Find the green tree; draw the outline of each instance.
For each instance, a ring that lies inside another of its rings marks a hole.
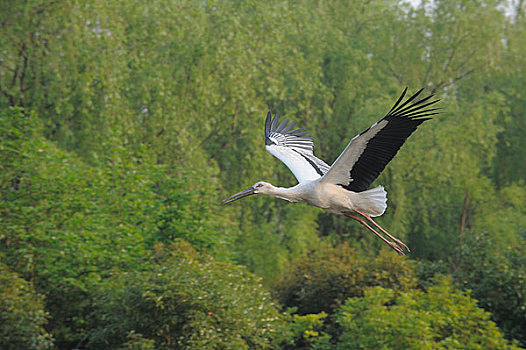
[[[275,348],[286,330],[284,320],[271,300],[268,292],[263,289],[260,279],[249,273],[242,267],[216,261],[208,256],[198,254],[188,243],[180,243],[168,248],[158,245],[156,259],[144,269],[129,272],[115,271],[98,294],[94,312],[98,320],[96,328],[89,336],[88,348],[98,349],[102,347],[112,349],[120,348],[129,338],[130,332],[141,334],[141,338],[153,340],[157,349],[262,349]]]
[[[501,187],[513,184],[518,184],[523,186],[526,181],[526,171],[524,161],[526,157],[526,147],[523,136],[526,131],[526,124],[524,120],[524,112],[526,105],[523,93],[526,88],[526,74],[522,68],[526,63],[526,18],[524,14],[524,1],[517,1],[513,20],[507,24],[504,39],[506,43],[506,49],[502,54],[502,62],[488,74],[485,84],[488,89],[497,90],[506,97],[508,111],[500,116],[499,123],[502,129],[498,136],[497,153],[494,162],[492,175],[496,184]]]
[[[354,250],[350,249],[346,243],[335,248],[329,247],[308,253],[307,255],[294,261],[289,268],[277,281],[275,287],[275,295],[282,305],[286,307],[294,307],[299,315],[312,314],[323,312],[331,314],[343,304],[348,298],[363,296],[364,291],[374,286],[381,286],[399,291],[408,291],[416,286],[416,281],[414,269],[412,262],[408,260],[402,260],[397,256],[386,250],[382,250],[379,255],[372,258],[362,257]]]
[[[371,285],[391,286],[402,275],[414,285],[413,263],[388,262],[373,269],[377,276],[356,266],[377,261],[356,255],[327,259],[324,246],[343,242],[371,256],[381,251],[382,242],[351,220],[304,205],[266,198],[252,198],[230,207],[220,207],[220,198],[262,179],[286,186],[296,182],[289,170],[264,150],[262,136],[263,118],[269,108],[313,131],[317,155],[331,164],[351,138],[383,115],[406,85],[413,91],[423,86],[441,98],[442,114],[420,128],[376,181],[388,190],[389,206],[379,223],[410,244],[413,258],[422,259],[422,264],[480,277],[486,268],[491,281],[506,281],[510,276],[483,265],[466,265],[465,244],[472,232],[486,232],[496,249],[486,256],[513,271],[521,262],[508,252],[520,251],[525,222],[524,177],[524,19],[523,2],[513,3],[516,13],[505,15],[506,1],[423,1],[417,8],[398,0],[307,2],[283,1],[119,1],[87,0],[69,1],[13,0],[0,3],[0,180],[1,260],[46,298],[46,309],[52,316],[48,325],[59,348],[76,347],[94,326],[95,317],[88,313],[101,284],[108,278],[109,270],[136,271],[150,263],[157,242],[189,241],[197,250],[247,267],[271,286],[280,274],[280,290],[302,311],[301,298],[314,301],[312,310],[334,309],[350,295],[322,275],[325,262],[330,275],[344,277],[348,267],[355,270],[356,284],[341,282],[358,295]],[[140,333],[127,333],[122,344],[129,347],[153,347],[150,337]],[[481,304],[494,299],[489,288],[468,278]],[[521,333],[506,326],[506,316],[494,311],[502,328],[523,340]],[[300,285],[313,285],[327,300],[318,300]],[[306,279],[288,270],[291,261],[298,271],[312,271]],[[314,321],[306,329],[321,332]],[[424,276],[418,285],[429,286],[429,279]]]
[[[147,152],[130,154],[126,150],[115,148],[111,157],[100,159],[98,166],[88,165],[73,154],[59,149],[40,135],[42,125],[36,115],[25,115],[16,109],[0,117],[1,163],[0,192],[3,199],[0,203],[2,230],[0,241],[2,260],[22,277],[32,281],[37,291],[46,295],[46,309],[52,316],[49,326],[59,346],[70,347],[78,343],[92,325],[89,311],[92,307],[93,294],[111,269],[136,270],[147,262],[156,242],[189,239],[198,249],[213,251],[223,258],[227,257],[224,247],[227,234],[210,209],[215,196],[208,181],[199,178],[195,180],[187,170],[182,169],[175,175],[166,171],[166,166],[149,164]],[[194,186],[201,187],[201,192],[191,191]]]
[[[447,280],[443,279],[426,292],[418,290],[397,293],[379,286],[365,292],[364,298],[353,298],[348,300],[338,313],[337,318],[342,330],[339,343],[333,347],[336,349],[369,349],[374,348],[409,349],[519,349],[515,346],[508,345],[495,324],[489,318],[489,314],[476,306],[476,300],[455,290]]]
[[[507,338],[520,340],[522,346],[526,346],[526,335],[524,331],[526,327],[526,277],[523,270],[526,265],[526,251],[524,243],[511,247],[499,249],[492,234],[483,234],[467,233],[459,250],[459,265],[454,275],[461,287],[471,290],[473,295],[478,301],[478,305],[491,313],[491,317],[503,331]]]
[[[44,306],[43,297],[35,292],[34,288],[28,282],[21,278],[15,273],[9,270],[5,264],[0,263],[0,347],[6,350],[25,349],[38,350],[51,349],[53,346],[53,341],[51,336],[44,328],[49,316],[44,310]]]

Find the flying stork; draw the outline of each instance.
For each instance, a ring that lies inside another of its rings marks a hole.
[[[367,189],[395,155],[406,140],[424,121],[431,119],[430,116],[438,114],[438,108],[428,108],[440,100],[431,100],[433,94],[421,99],[417,99],[423,88],[402,103],[407,87],[392,108],[383,118],[363,132],[352,138],[348,145],[331,166],[313,155],[313,138],[304,135],[310,133],[300,129],[293,129],[296,124],[286,119],[280,122],[277,113],[273,119],[270,111],[267,115],[265,125],[265,144],[267,151],[283,162],[292,172],[298,181],[297,185],[290,188],[276,187],[269,183],[261,181],[257,182],[252,186],[223,200],[224,204],[256,194],[266,194],[292,202],[302,201],[319,208],[338,214],[342,214],[359,222],[370,230],[398,253],[404,255],[404,249],[409,252],[409,248],[400,240],[394,237],[370,218],[382,215],[386,211],[387,194],[383,186]],[[379,229],[387,238],[375,230],[370,224]]]

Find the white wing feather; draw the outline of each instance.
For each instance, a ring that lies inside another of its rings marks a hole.
[[[354,165],[366,149],[368,142],[388,123],[384,119],[379,122],[374,124],[365,132],[353,137],[344,150],[335,161],[328,172],[326,174],[323,180],[330,183],[339,184],[347,186],[355,179],[350,178],[350,172]]]
[[[265,141],[267,151],[283,162],[291,171],[300,184],[318,179],[328,171],[329,167],[326,163],[314,156],[312,138],[305,136],[308,132],[304,132],[303,129],[290,130],[295,125],[295,121],[288,125],[288,119],[283,120],[280,124],[278,114],[273,119],[269,111],[267,117],[265,127]]]

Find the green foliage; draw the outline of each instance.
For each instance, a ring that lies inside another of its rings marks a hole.
[[[463,243],[460,248],[459,257],[459,265],[455,273],[455,277],[463,287],[471,290],[479,305],[492,314],[492,319],[498,324],[509,339],[516,339],[520,341],[522,346],[526,346],[526,338],[524,332],[526,328],[526,277],[525,273],[526,259],[526,250],[524,241],[515,247],[499,250],[490,234],[476,234],[470,233],[463,237]]]
[[[290,333],[287,341],[282,343],[281,349],[309,349],[313,347],[318,347],[329,343],[331,336],[324,331],[324,321],[328,315],[323,312],[316,314],[309,314],[301,316],[296,314],[292,315],[289,321]],[[296,312],[295,308],[291,308],[287,312]]]
[[[145,339],[155,340],[155,348],[164,349],[184,348],[189,349],[261,349],[274,348],[273,341],[283,330],[283,321],[269,295],[262,287],[261,280],[248,272],[242,267],[216,261],[207,256],[198,254],[190,245],[181,243],[174,245],[165,251],[160,245],[156,262],[141,270],[128,272],[116,271],[101,290],[96,298],[95,314],[99,321],[89,340],[89,348],[98,348],[116,349],[126,342],[130,333],[141,334],[141,345]],[[134,335],[134,344],[138,344],[137,335]]]
[[[79,342],[90,325],[92,294],[111,268],[136,269],[146,263],[151,248],[156,241],[187,239],[199,249],[216,249],[218,255],[223,256],[224,235],[218,233],[222,228],[209,209],[214,198],[213,191],[205,191],[210,182],[198,179],[203,192],[190,191],[197,180],[191,180],[188,171],[180,170],[178,174],[167,174],[165,166],[149,165],[147,152],[129,155],[123,150],[116,149],[111,158],[103,159],[98,167],[87,165],[77,157],[61,150],[38,135],[38,119],[13,110],[9,114],[1,116],[2,172],[0,190],[4,201],[0,202],[3,230],[0,243],[4,252],[3,260],[22,276],[33,280],[37,289],[46,294],[46,309],[52,313],[51,325],[58,343],[69,344]]]
[[[44,304],[42,296],[36,293],[33,287],[27,282],[14,273],[9,270],[5,264],[0,263],[0,347],[6,350],[27,349],[36,350],[51,349],[53,346],[52,336],[43,328],[49,316],[44,310]]]
[[[128,335],[128,339],[129,339],[124,345],[123,349],[132,350],[154,350],[155,348],[155,344],[154,340],[149,339],[145,339],[142,335],[131,331]]]
[[[337,318],[342,330],[340,341],[335,349],[367,349],[378,348],[401,349],[518,349],[517,347],[508,345],[495,324],[489,318],[489,314],[476,306],[476,300],[455,290],[447,280],[443,279],[426,292],[415,290],[397,293],[382,287],[376,287],[365,292],[364,297],[349,299],[338,313]]]
[[[520,250],[523,245],[526,228],[526,186],[513,184],[502,188],[494,193],[490,190],[485,193],[481,193],[480,197],[491,195],[490,199],[480,199],[477,211],[472,219],[470,232],[492,232],[491,236],[492,243],[497,249],[501,251],[515,247]]]
[[[14,111],[1,117],[3,129],[0,137],[5,150],[2,154],[2,179],[0,190],[5,201],[1,202],[3,233],[1,244],[5,253],[2,258],[23,277],[33,280],[38,291],[46,294],[46,309],[52,313],[51,326],[58,343],[77,341],[87,325],[87,311],[90,307],[89,294],[104,275],[106,270],[113,266],[128,266],[136,264],[144,252],[143,238],[136,228],[136,220],[141,220],[141,213],[136,209],[149,200],[143,194],[139,195],[141,202],[134,198],[135,191],[127,191],[128,198],[114,184],[119,180],[115,173],[105,177],[109,172],[85,165],[76,157],[61,150],[38,135],[38,129],[32,125],[37,118]],[[19,121],[26,119],[30,121],[23,124]]]
[[[276,283],[275,290],[276,297],[283,306],[296,308],[297,313],[301,315],[324,312],[333,313],[347,298],[362,296],[365,290],[373,286],[381,286],[399,291],[407,291],[415,287],[416,282],[413,264],[408,260],[404,260],[386,250],[382,250],[379,255],[373,258],[365,258],[360,256],[345,243],[335,248],[329,247],[310,253],[305,256],[294,261],[286,273],[281,276]]]
[[[526,166],[524,160],[526,156],[526,142],[523,136],[526,132],[526,123],[524,123],[524,111],[526,107],[526,100],[524,94],[526,90],[526,72],[522,68],[526,63],[526,57],[524,53],[526,45],[526,18],[524,14],[524,3],[517,2],[517,13],[514,21],[506,26],[507,49],[502,54],[502,63],[488,75],[486,84],[498,90],[505,96],[507,103],[507,113],[503,113],[499,119],[503,129],[499,136],[492,174],[498,186],[506,186],[512,184],[519,184],[523,186],[526,181]]]
[[[51,316],[48,326],[58,348],[82,347],[88,333],[98,326],[99,316],[90,312],[111,274],[117,276],[150,270],[156,245],[186,240],[199,252],[241,265],[263,278],[264,285],[271,286],[277,281],[279,299],[286,305],[296,305],[305,319],[291,317],[289,323],[297,326],[286,347],[329,347],[323,329],[346,297],[360,297],[372,286],[388,287],[399,293],[432,286],[432,274],[454,272],[472,291],[510,338],[524,339],[522,292],[520,267],[526,217],[525,198],[525,21],[523,2],[452,0],[423,1],[418,7],[396,0],[303,2],[287,1],[120,1],[86,0],[70,1],[12,0],[0,2],[0,260],[47,298],[45,309]],[[382,250],[383,243],[354,221],[303,205],[256,196],[223,208],[219,199],[263,179],[285,187],[296,182],[286,167],[264,151],[261,135],[265,112],[270,109],[314,132],[317,155],[331,164],[350,138],[383,116],[405,85],[412,91],[423,87],[439,96],[443,113],[420,127],[376,181],[388,190],[389,208],[377,222],[410,245],[416,265]],[[130,348],[153,348],[159,342],[146,329],[121,333],[120,345]],[[333,250],[322,247],[346,241],[352,247]],[[495,249],[470,250],[487,239]],[[488,232],[484,239],[472,241],[471,232]],[[491,284],[508,297],[498,302]],[[320,309],[328,311],[322,326],[318,325]],[[300,329],[318,332],[317,337],[306,338]]]

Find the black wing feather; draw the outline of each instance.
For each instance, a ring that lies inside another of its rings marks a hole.
[[[408,89],[406,88],[398,100],[388,113],[381,121],[385,120],[388,123],[370,139],[367,144],[365,149],[356,162],[350,171],[350,175],[351,183],[342,187],[355,192],[365,191],[370,185],[379,175],[396,154],[406,140],[417,128],[421,123],[432,118],[428,117],[439,113],[437,108],[425,108],[438,102],[440,100],[436,100],[426,103],[433,95],[428,96],[415,102],[413,102],[424,89],[420,90],[402,104],[400,104]],[[367,132],[370,128],[362,133]]]

